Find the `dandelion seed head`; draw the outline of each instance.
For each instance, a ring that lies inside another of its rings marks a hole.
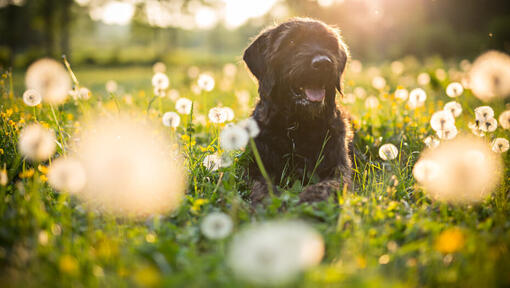
[[[154,88],[156,88],[164,90],[168,88],[170,83],[169,80],[168,76],[163,73],[159,72],[158,72],[154,74],[152,78],[152,84]]]
[[[202,163],[204,167],[206,167],[208,170],[215,171],[222,167],[222,158],[217,154],[212,154],[205,156]]]
[[[233,227],[233,222],[230,216],[224,213],[220,212],[216,212],[208,215],[203,219],[200,226],[202,234],[208,238],[214,240],[221,239],[225,238],[231,234]]]
[[[427,137],[423,140],[425,141],[423,141],[428,148],[432,148],[432,149],[440,145],[440,141],[434,137],[430,136]]]
[[[153,72],[156,73],[165,73],[167,68],[165,64],[161,62],[156,62],[153,66]]]
[[[384,89],[386,85],[386,81],[383,77],[379,76],[377,76],[372,79],[372,86],[377,89],[380,90]]]
[[[379,154],[380,158],[386,161],[393,160],[398,157],[398,149],[394,144],[388,143],[383,145],[379,148]]]
[[[430,122],[432,129],[436,131],[440,131],[445,130],[455,125],[455,120],[453,115],[449,111],[441,110],[442,111],[435,112],[432,116]]]
[[[391,64],[391,70],[393,74],[397,75],[401,75],[404,71],[405,67],[403,63],[399,61],[393,61]]]
[[[215,81],[213,77],[208,73],[201,73],[198,77],[197,84],[199,88],[203,90],[208,92],[213,90],[215,85]]]
[[[183,97],[181,97],[176,101],[175,108],[179,114],[189,115],[191,112],[192,106],[192,102],[190,99]]]
[[[416,88],[412,90],[409,95],[408,105],[411,109],[415,109],[422,106],[426,100],[427,96],[426,92],[424,90],[420,88]]]
[[[37,90],[33,89],[29,89],[25,91],[23,95],[23,100],[26,105],[32,107],[37,105],[41,103],[42,98],[40,94]]]
[[[369,96],[365,101],[365,107],[368,109],[374,109],[378,107],[379,105],[379,101],[377,97],[373,96]]]
[[[220,124],[226,122],[228,116],[225,110],[221,107],[214,107],[209,110],[208,117],[211,122],[216,124]]]
[[[455,125],[449,125],[442,129],[435,130],[438,137],[439,138],[443,140],[450,140],[454,139],[457,135],[458,134],[458,130]]]
[[[462,84],[457,82],[452,82],[447,86],[446,91],[447,96],[454,98],[462,95],[464,88]]]
[[[188,77],[192,79],[197,78],[200,72],[200,69],[196,66],[190,66],[187,71]]]
[[[480,106],[476,108],[475,107],[474,113],[475,111],[475,116],[476,120],[481,121],[485,121],[490,119],[494,117],[494,110],[489,106]]]
[[[232,125],[224,128],[220,134],[220,143],[222,148],[226,151],[230,151],[242,149],[247,145],[249,138],[248,132],[244,128],[237,125]]]
[[[447,74],[445,70],[440,68],[435,70],[435,75],[438,80],[442,81],[446,80]]]
[[[168,95],[169,99],[173,101],[177,101],[180,97],[180,94],[178,90],[174,89],[170,89],[168,93]]]
[[[239,126],[243,128],[247,131],[249,137],[253,138],[257,137],[260,132],[260,129],[256,121],[253,117],[250,117],[238,123]]]
[[[236,65],[231,63],[228,63],[223,66],[223,73],[226,77],[231,78],[235,77],[237,73],[237,67]]]
[[[234,120],[235,116],[234,111],[229,107],[224,107],[221,109],[223,109],[226,115],[226,121],[230,121]]]
[[[409,93],[407,89],[403,88],[400,88],[395,91],[395,98],[400,100],[402,101],[406,101],[408,99]]]
[[[115,93],[117,91],[118,87],[118,86],[117,82],[113,80],[106,81],[105,88],[108,93]]]
[[[500,126],[504,129],[510,130],[510,110],[508,110],[501,113],[498,119],[499,121]]]
[[[353,91],[357,98],[362,99],[364,99],[366,96],[366,90],[362,87],[356,87]]]
[[[173,112],[167,112],[163,114],[162,118],[162,122],[164,126],[169,127],[176,128],[180,123],[180,117],[177,113]]]
[[[446,103],[443,109],[448,112],[452,114],[454,117],[458,117],[460,116],[462,112],[462,108],[461,104],[455,101],[451,101],[447,103]]]
[[[361,61],[355,59],[351,61],[349,65],[350,69],[352,72],[357,74],[362,72],[363,68],[363,65]]]
[[[492,151],[496,152],[497,153],[503,153],[509,150],[510,146],[510,145],[509,141],[505,138],[497,138],[493,140],[491,144]]]
[[[52,162],[48,174],[48,181],[51,186],[55,189],[61,192],[67,192],[72,194],[76,194],[80,192],[85,186],[86,182],[86,175],[84,170],[80,162],[75,159],[71,158],[66,158],[60,157]]]
[[[154,95],[158,97],[165,97],[166,95],[166,90],[162,88],[156,87],[154,87]]]
[[[478,120],[478,127],[481,131],[486,132],[494,132],[497,128],[497,120],[494,118],[488,118],[490,119],[482,120]]]
[[[39,124],[30,124],[22,129],[20,133],[19,138],[18,145],[22,154],[29,159],[33,161],[43,161],[48,159],[55,153],[56,147],[56,139],[54,131],[46,128]]]
[[[63,65],[53,59],[45,58],[36,61],[28,67],[25,78],[25,83],[28,89],[33,89],[40,93],[43,101],[52,104],[62,104],[66,99],[68,95],[68,92],[71,88],[71,79]]]
[[[493,99],[506,97],[510,95],[510,56],[504,53],[495,51],[490,51],[483,54],[477,58],[470,69],[469,76],[470,87],[474,95],[483,101],[488,101]]]
[[[429,84],[431,79],[429,74],[424,72],[418,75],[417,80],[418,84],[422,86],[425,86]]]

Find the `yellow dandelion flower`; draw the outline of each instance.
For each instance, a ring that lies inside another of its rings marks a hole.
[[[450,228],[450,229],[443,231],[439,236],[436,241],[435,245],[435,249],[440,252],[445,254],[452,253],[458,251],[463,247],[464,243],[464,235],[459,228]]]
[[[32,168],[29,169],[24,171],[23,170],[20,174],[19,172],[19,177],[23,179],[24,178],[29,178],[33,176],[34,174],[34,169]]]
[[[73,256],[69,255],[65,255],[60,258],[59,263],[59,267],[61,272],[68,274],[74,275],[78,274],[79,270],[79,264],[78,262]]]
[[[46,174],[48,173],[48,167],[40,164],[38,165],[38,169],[41,173]]]

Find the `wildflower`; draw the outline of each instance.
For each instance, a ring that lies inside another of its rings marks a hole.
[[[248,134],[249,137],[253,138],[257,137],[257,136],[260,132],[259,126],[254,118],[250,117],[238,123],[239,126],[245,129]]]
[[[503,129],[510,129],[510,110],[508,110],[501,113],[498,119],[499,119],[499,123]]]
[[[384,88],[386,85],[386,81],[383,77],[379,76],[377,76],[372,79],[372,86],[377,89],[380,90],[384,89]]]
[[[213,240],[222,239],[226,237],[231,234],[233,228],[233,224],[232,220],[230,216],[224,213],[216,212],[217,213],[212,213],[206,216],[202,221],[200,227],[202,234],[208,238]]]
[[[395,92],[395,98],[404,101],[406,101],[408,97],[409,93],[407,89],[403,88],[398,88]]]
[[[220,107],[214,107],[209,110],[208,117],[211,122],[214,123],[218,124],[223,123],[227,120],[228,115],[227,115],[225,110]]]
[[[86,183],[86,177],[85,172],[80,162],[74,159],[70,158],[64,158],[60,157],[51,164],[50,169],[48,173],[48,181],[51,186],[55,189],[59,191],[66,192],[73,194],[80,192],[84,187]]]
[[[270,222],[252,225],[236,235],[233,240],[229,248],[227,262],[230,267],[234,272],[236,276],[254,284],[265,285],[282,285],[288,283],[296,277],[300,272],[318,264],[322,259],[324,252],[324,244],[321,236],[312,228],[301,222],[293,221],[291,222]]]
[[[56,149],[56,139],[54,131],[49,129],[45,128],[39,124],[31,124],[22,129],[20,133],[19,140],[18,144],[22,154],[31,160],[36,161],[43,161],[49,159],[54,153]]]
[[[208,92],[213,90],[215,85],[215,81],[213,77],[209,74],[205,73],[203,73],[198,76],[197,84],[199,88]]]
[[[444,254],[448,254],[456,252],[460,250],[464,245],[464,236],[462,232],[459,228],[450,228],[450,229],[443,231],[436,240],[435,247],[436,250]]]
[[[156,73],[165,73],[166,71],[166,65],[164,63],[160,62],[156,62],[153,66],[153,72]]]
[[[180,124],[180,117],[177,113],[173,112],[167,112],[163,114],[162,121],[164,126],[175,128],[176,127]]]
[[[509,141],[507,139],[503,138],[497,138],[493,140],[491,144],[492,148],[492,152],[493,151],[497,153],[502,153],[507,152],[510,147]]]
[[[425,91],[423,89],[419,88],[415,88],[410,92],[409,97],[408,104],[411,109],[414,109],[423,105],[427,97],[427,95]]]
[[[236,125],[232,125],[232,126],[224,128],[220,135],[220,142],[221,146],[225,151],[229,151],[236,150],[244,148],[248,144],[249,136],[246,130],[242,127]]]
[[[454,117],[456,117],[460,116],[462,112],[462,108],[461,104],[455,101],[451,101],[447,103],[446,103],[443,109],[446,111],[450,112]]]
[[[391,160],[395,159],[398,155],[398,148],[394,145],[390,143],[388,143],[383,145],[382,145],[379,150],[379,154],[380,158],[387,161],[387,160]]]
[[[222,167],[222,158],[217,154],[212,154],[205,156],[202,163],[204,165],[203,166],[212,171],[215,171]]]
[[[430,75],[428,73],[422,72],[424,73],[420,73],[417,78],[417,81],[419,85],[424,86],[429,84],[431,79],[430,80]]]
[[[459,96],[463,94],[464,89],[461,83],[455,82],[453,82],[449,84],[446,89],[446,94],[450,97],[454,98]]]
[[[189,99],[184,97],[180,97],[176,102],[175,107],[178,113],[188,115],[191,113],[192,105],[192,101]]]
[[[424,141],[423,141],[428,148],[433,148],[437,147],[440,143],[441,142],[437,139],[431,136],[429,136],[425,138]]]
[[[115,215],[141,217],[166,212],[173,209],[179,204],[185,185],[185,174],[180,157],[175,145],[166,137],[164,131],[158,130],[158,126],[137,118],[121,115],[114,118],[100,118],[85,124],[82,131],[76,136],[81,140],[75,145],[76,157],[81,163],[87,177],[87,186],[77,195],[90,206]]]
[[[26,105],[32,107],[37,105],[41,103],[41,100],[42,98],[40,94],[37,90],[31,89],[29,89],[25,91],[23,95],[23,100]]]
[[[378,107],[379,106],[379,102],[378,98],[374,96],[369,96],[371,97],[366,98],[365,103],[365,107],[368,109],[374,109]]]
[[[494,117],[494,110],[489,106],[480,106],[476,108],[475,107],[474,113],[475,111],[475,116],[476,120],[481,121],[486,121]]]
[[[405,68],[403,63],[399,61],[393,61],[391,64],[391,70],[393,74],[397,75],[401,75],[403,73],[404,69]]]
[[[458,133],[458,131],[455,125],[452,125],[448,126],[444,127],[446,128],[436,130],[436,133],[439,138],[445,140],[450,140],[456,137]]]
[[[431,198],[441,201],[463,203],[479,202],[489,195],[497,185],[502,172],[500,160],[490,150],[484,141],[473,137],[457,137],[457,139],[443,143],[434,149],[429,149],[423,152],[418,162],[413,171],[413,174],[418,182],[424,187],[425,192],[429,194]]]
[[[152,85],[156,88],[163,89],[163,90],[168,88],[170,83],[168,77],[164,74],[160,72],[157,73],[156,72],[152,78]]]
[[[233,110],[229,107],[224,107],[222,108],[226,114],[227,118],[226,121],[232,121],[234,119],[235,115]]]
[[[510,58],[507,54],[495,51],[489,51],[478,57],[473,64],[469,73],[470,87],[474,95],[483,101],[487,101],[496,98],[506,97],[506,96],[510,95]]]
[[[118,86],[117,82],[113,80],[109,80],[108,82],[107,80],[105,87],[107,92],[110,93],[115,93],[117,91],[118,87]]]
[[[43,101],[52,104],[62,104],[66,99],[71,86],[70,78],[66,70],[63,65],[56,61],[48,58],[44,58],[37,61],[30,65],[26,73],[25,82],[28,89],[33,89],[39,92]]]

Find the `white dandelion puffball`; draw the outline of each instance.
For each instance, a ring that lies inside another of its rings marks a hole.
[[[384,89],[386,85],[386,81],[383,77],[379,76],[377,76],[372,79],[372,86],[377,89],[380,90]]]
[[[366,98],[365,103],[365,107],[368,109],[374,109],[378,107],[379,106],[379,102],[378,98],[374,96],[369,96],[371,97]]]
[[[227,77],[231,78],[235,77],[235,76],[237,72],[237,67],[236,65],[231,63],[228,63],[223,66],[223,74]]]
[[[91,92],[88,88],[84,87],[82,87],[78,90],[77,97],[79,99],[86,100],[90,99],[91,93]]]
[[[232,121],[235,117],[234,111],[229,107],[225,107],[221,108],[223,109],[227,117],[226,121]]]
[[[249,140],[249,136],[247,131],[244,128],[237,125],[231,125],[233,126],[226,127],[221,131],[220,136],[220,144],[222,148],[226,151],[230,151],[242,149],[246,146]]]
[[[118,86],[117,82],[113,80],[106,81],[105,88],[108,93],[115,93],[117,91],[118,87]]]
[[[488,118],[490,119],[482,120],[478,120],[478,127],[481,131],[486,132],[494,132],[497,128],[497,120],[494,118]]]
[[[474,113],[475,111],[475,116],[476,120],[481,121],[485,121],[490,119],[494,117],[494,110],[489,106],[480,106],[476,108],[475,107]]]
[[[422,73],[420,73],[417,78],[417,81],[419,85],[424,86],[429,84],[431,79],[429,74],[424,72]]]
[[[200,72],[200,69],[196,66],[190,66],[187,71],[188,77],[192,79],[197,78]]]
[[[356,99],[356,96],[352,93],[346,93],[341,99],[342,102],[346,104],[350,104],[355,103]]]
[[[230,235],[232,231],[233,227],[233,222],[230,216],[224,213],[219,212],[215,212],[208,215],[203,219],[200,228],[203,235],[212,240],[223,239]]]
[[[504,138],[497,138],[493,140],[491,144],[492,148],[492,152],[493,151],[497,153],[502,153],[506,152],[510,148],[510,144],[508,140]]]
[[[440,142],[439,140],[431,136],[429,136],[425,138],[423,142],[429,148],[437,148],[435,147],[439,146]]]
[[[29,89],[25,91],[23,95],[23,100],[26,105],[32,107],[37,105],[41,103],[42,98],[40,94],[37,90],[33,89]]]
[[[179,126],[180,122],[180,117],[177,113],[173,112],[165,112],[162,117],[162,121],[164,126],[169,127],[175,128],[175,127]]]
[[[446,71],[443,69],[440,68],[435,70],[435,75],[438,80],[443,81],[446,79],[447,75]]]
[[[188,115],[191,113],[192,107],[192,101],[189,99],[184,97],[180,97],[176,102],[175,107],[178,113],[186,115]]]
[[[397,75],[401,75],[403,72],[405,67],[403,63],[399,61],[393,61],[391,64],[391,70],[393,74]]]
[[[395,98],[400,100],[402,101],[406,101],[408,98],[409,93],[407,89],[401,88],[400,88],[395,91]]]
[[[363,68],[363,66],[362,62],[356,59],[355,59],[351,61],[349,65],[350,69],[352,72],[357,74],[362,72]]]
[[[415,108],[423,106],[424,102],[426,101],[427,95],[425,91],[423,89],[419,88],[415,88],[410,92],[409,97],[408,104],[411,109],[415,109]]]
[[[228,116],[225,110],[221,107],[214,107],[209,110],[208,117],[210,121],[211,122],[217,124],[223,123],[227,121]]]
[[[353,91],[357,98],[361,99],[365,98],[367,93],[366,94],[366,90],[362,87],[356,87]]]
[[[381,159],[386,160],[392,160],[398,157],[398,148],[394,145],[390,143],[388,143],[383,145],[382,145],[379,150],[379,155]]]
[[[165,64],[161,62],[157,62],[153,65],[152,69],[153,67],[153,72],[156,73],[165,73],[167,68]]]
[[[449,111],[441,110],[442,111],[435,112],[431,117],[430,123],[433,130],[438,131],[444,130],[449,128],[450,127],[455,125],[455,120],[453,115]]]
[[[31,160],[36,161],[43,161],[48,159],[55,153],[56,147],[56,139],[54,131],[46,128],[39,124],[30,124],[22,129],[20,133],[19,138],[18,144],[21,152],[24,156]]]
[[[260,132],[260,129],[256,121],[253,117],[250,117],[238,123],[238,127],[239,126],[245,129],[248,134],[249,137],[253,138],[257,137]]]
[[[156,124],[141,116],[137,118],[130,116],[120,115],[115,118],[100,118],[85,123],[83,130],[76,136],[81,140],[75,144],[76,158],[81,162],[85,172],[87,180],[85,187],[78,195],[88,206],[110,214],[126,217],[145,217],[150,215],[164,213],[177,207],[182,197],[186,185],[185,172],[176,144],[172,143],[166,136],[165,132]]]
[[[154,95],[160,97],[165,97],[166,95],[166,90],[162,88],[156,87],[154,87]]]
[[[48,174],[48,183],[55,189],[62,192],[67,192],[73,194],[79,193],[85,186],[86,182],[86,175],[84,170],[80,162],[75,159],[71,158],[66,158],[60,157],[51,163]]]
[[[458,133],[458,130],[455,125],[453,125],[449,126],[445,127],[447,128],[435,130],[438,137],[443,140],[450,140],[456,137]]]
[[[473,64],[469,73],[470,87],[474,95],[480,99],[480,100],[487,101],[497,98],[502,98],[510,95],[510,56],[504,53],[493,51],[489,51],[478,57]]]
[[[454,98],[459,96],[463,94],[464,89],[461,83],[456,82],[452,82],[447,86],[446,91],[447,96]]]
[[[462,108],[461,104],[455,101],[451,101],[447,103],[446,103],[443,109],[445,110],[443,111],[447,111],[450,113],[455,117],[459,117],[460,116],[462,112]]]
[[[163,90],[168,88],[170,83],[169,80],[169,78],[164,73],[158,72],[159,73],[155,73],[152,78],[152,83],[153,87],[161,89],[163,89]]]
[[[253,224],[236,235],[230,245],[227,257],[227,263],[237,277],[251,283],[261,285],[280,285],[288,283],[295,279],[299,273],[320,263],[324,254],[324,245],[322,237],[313,228],[302,222],[294,221],[275,221],[259,224]]]
[[[71,80],[69,75],[63,65],[53,59],[45,58],[36,61],[28,67],[25,78],[25,83],[28,89],[34,89],[40,93],[43,101],[52,104],[60,104],[64,102],[68,96],[68,92],[71,88]]]
[[[475,122],[472,122],[468,123],[468,128],[470,128],[473,134],[478,137],[483,137],[485,136],[485,132],[484,132],[480,129],[478,125],[479,121]]]
[[[170,89],[168,93],[168,97],[171,99],[169,100],[176,101],[180,98],[180,94],[178,90],[174,89]]]
[[[198,76],[197,84],[199,88],[208,92],[213,90],[215,85],[215,81],[213,77],[209,74],[207,73],[203,73]]]
[[[510,129],[510,110],[509,110],[502,112],[499,117],[499,122],[500,126],[504,129]]]
[[[208,170],[215,171],[219,169],[221,167],[223,167],[222,162],[222,158],[217,154],[211,154],[206,156],[205,156],[202,163],[204,167],[208,169]]]
[[[472,137],[458,137],[454,140],[441,143],[436,149],[429,149],[423,152],[417,164],[423,161],[428,164],[422,164],[423,167],[415,167],[414,176],[424,188],[425,192],[433,199],[447,202],[462,203],[469,203],[482,201],[491,193],[497,185],[502,174],[502,167],[498,154],[492,153],[487,144],[478,138]]]

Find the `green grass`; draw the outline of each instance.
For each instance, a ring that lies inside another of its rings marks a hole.
[[[245,158],[240,151],[232,166],[211,173],[200,164],[204,156],[217,150],[216,139],[219,127],[212,124],[195,124],[191,131],[181,125],[177,130],[177,136],[185,152],[189,183],[185,199],[179,208],[171,213],[142,220],[120,219],[84,210],[78,199],[52,190],[44,179],[45,169],[24,160],[17,150],[17,140],[21,127],[33,121],[33,110],[22,103],[23,71],[15,72],[13,97],[8,96],[11,90],[8,77],[1,78],[1,112],[0,165],[5,165],[9,179],[6,186],[0,186],[0,282],[5,286],[88,287],[149,286],[194,287],[251,287],[232,275],[225,262],[225,252],[232,237],[217,241],[207,240],[200,232],[199,224],[204,217],[214,211],[223,211],[234,219],[234,234],[251,222],[275,219],[303,219],[318,230],[323,237],[326,249],[324,258],[320,265],[301,274],[289,287],[415,287],[420,286],[493,287],[510,285],[510,240],[509,173],[506,167],[502,183],[492,196],[477,205],[453,205],[433,201],[419,188],[412,175],[412,168],[424,147],[423,138],[434,133],[428,123],[431,114],[449,100],[444,91],[449,79],[441,81],[433,76],[435,68],[449,68],[440,58],[423,65],[413,61],[405,61],[406,70],[403,76],[392,75],[387,64],[376,65],[389,83],[383,92],[371,87],[368,66],[361,75],[347,72],[344,89],[348,94],[355,87],[364,87],[369,95],[378,96],[381,103],[377,110],[366,109],[362,99],[345,106],[352,112],[356,128],[356,161],[353,191],[340,192],[338,199],[311,205],[298,203],[302,179],[290,179],[282,184],[282,194],[269,199],[265,205],[252,209],[244,197],[250,193],[245,178]],[[92,68],[73,67],[80,84],[92,89],[92,99],[78,103],[72,100],[58,108],[57,114],[67,138],[71,137],[81,116],[98,110],[108,114],[117,114],[114,101],[104,88],[105,81],[115,79],[121,88],[116,96],[121,111],[145,110],[152,96],[151,67]],[[221,66],[203,68],[214,73],[216,80],[216,89],[196,96],[189,89],[194,81],[186,76],[187,66],[168,67],[171,87],[178,90],[182,96],[196,100],[199,114],[206,115],[209,108],[219,104],[233,108],[236,113],[235,122],[248,116],[249,111],[241,111],[234,91],[248,89],[255,103],[256,87],[241,65],[231,88],[223,90],[218,88],[221,78]],[[424,70],[431,73],[433,82],[425,88],[428,93],[426,106],[414,111],[395,101],[391,94],[399,84],[413,89],[417,84],[404,84]],[[469,133],[467,123],[473,120],[473,109],[482,104],[467,91],[458,100],[465,110],[456,124],[463,133]],[[399,158],[390,162],[382,161],[378,156],[378,148],[385,143],[392,143],[399,147]],[[166,98],[155,101],[148,116],[159,120],[163,112],[175,110],[172,100]],[[56,130],[56,125],[48,105],[36,107],[38,120]],[[441,253],[445,240],[458,244],[452,253]],[[460,239],[454,237],[438,238],[445,231],[460,231]],[[490,103],[498,116],[505,108],[504,103]],[[495,136],[509,138],[508,132],[500,128],[488,138]],[[189,145],[188,133],[192,133],[195,144]],[[133,104],[128,104],[125,94],[131,94]],[[510,160],[506,152],[503,157],[507,168]],[[54,158],[63,152],[59,148]]]

